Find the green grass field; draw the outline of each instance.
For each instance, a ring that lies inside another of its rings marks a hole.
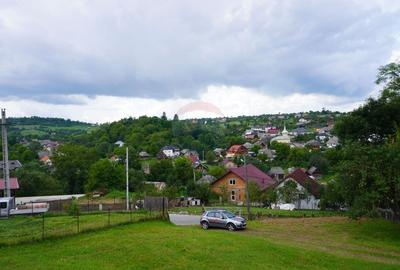
[[[22,244],[0,248],[0,261],[1,269],[94,269],[98,270],[107,269],[400,269],[400,226],[383,220],[371,220],[353,221],[343,217],[326,217],[322,218],[289,218],[250,222],[248,230],[235,232],[218,229],[202,230],[198,226],[180,227],[161,221],[149,221],[120,226],[57,239],[51,239],[36,243]]]
[[[157,217],[160,213],[151,213],[143,211],[135,211],[131,213],[122,211],[120,212],[97,212],[80,214],[79,217],[66,215],[58,215],[54,216],[50,215],[40,216],[17,216],[6,219],[0,219],[0,245],[4,245],[17,244],[23,242],[29,242],[46,238],[70,235],[85,231],[101,229],[108,227]]]

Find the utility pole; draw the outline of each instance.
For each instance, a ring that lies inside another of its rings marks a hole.
[[[250,207],[249,188],[248,190],[248,177],[247,168],[246,159],[246,155],[244,155],[244,162],[245,172],[246,188],[246,203],[248,216],[249,220],[251,218]]]
[[[129,211],[130,209],[129,191],[129,151],[127,146],[126,149],[126,210]]]
[[[7,137],[6,120],[6,113],[5,109],[1,109],[2,119],[2,138],[3,158],[3,174],[5,183],[4,196],[5,197],[11,197],[10,189],[9,176],[9,171],[8,150],[8,141]]]

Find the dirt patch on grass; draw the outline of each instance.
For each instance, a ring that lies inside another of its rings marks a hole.
[[[264,238],[272,242],[283,243],[294,246],[321,251],[342,256],[355,257],[361,257],[367,260],[387,263],[400,264],[400,245],[390,243],[388,244],[378,239],[369,239],[361,227],[365,226],[368,220],[354,221],[344,217],[318,217],[316,218],[298,218],[268,219],[257,222],[241,233]]]

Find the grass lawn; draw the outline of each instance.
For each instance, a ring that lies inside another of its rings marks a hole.
[[[94,232],[90,232],[58,239],[50,239],[38,243],[22,244],[0,248],[0,261],[1,269],[94,269],[98,270],[107,269],[400,269],[400,226],[381,220],[364,220],[360,222],[352,221],[342,217],[326,218],[296,218],[274,219],[264,222],[260,221],[250,222],[248,230],[237,232],[215,229],[205,231],[196,226],[180,227],[161,221],[150,221],[120,226]]]
[[[40,240],[43,238],[64,236],[74,234],[81,232],[98,229],[141,220],[147,218],[155,217],[158,213],[150,213],[143,211],[135,211],[131,213],[121,211],[123,212],[110,212],[110,216],[107,212],[102,212],[86,213],[80,214],[79,219],[75,216],[63,215],[56,216],[46,215],[44,219],[41,215],[35,216],[15,216],[8,219],[0,219],[0,246],[5,245],[14,244],[36,240]]]
[[[272,209],[263,208],[257,207],[251,207],[251,212],[254,216],[258,214],[262,216],[279,217],[317,217],[342,216],[346,214],[344,212],[334,211],[310,210],[297,210],[291,211]],[[238,214],[247,215],[247,210],[245,206],[230,206],[224,206],[204,207],[205,210],[216,209],[225,209]],[[195,206],[193,207],[179,207],[170,209],[169,212],[173,213],[186,212],[190,214],[195,214],[199,215],[203,213],[203,209],[204,208]]]

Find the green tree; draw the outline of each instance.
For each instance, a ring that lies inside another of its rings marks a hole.
[[[108,191],[114,189],[123,189],[124,185],[124,167],[118,164],[107,159],[101,159],[94,163],[90,168],[89,172],[89,176],[85,186],[87,192],[91,192],[95,190],[104,190]]]
[[[283,186],[278,189],[279,196],[281,200],[282,200],[286,203],[293,203],[298,197],[297,185],[295,182],[291,181],[286,181]]]
[[[16,171],[16,176],[19,182],[20,188],[18,191],[18,196],[33,196],[54,195],[63,193],[63,189],[61,184],[58,180],[51,176],[47,170],[36,163],[34,162],[30,163],[24,164],[24,166]]]
[[[210,164],[214,163],[216,159],[216,157],[213,151],[209,150],[211,151],[207,151],[206,156],[207,163]]]
[[[220,166],[213,166],[209,168],[208,174],[213,176],[217,178],[219,178],[224,175],[226,171],[225,168],[224,168]]]
[[[95,162],[96,158],[95,150],[92,148],[88,148],[84,146],[72,144],[66,144],[59,147],[53,159],[55,171],[54,175],[65,185],[65,192],[71,194],[84,192],[84,184],[88,177],[89,169],[91,165]]]

